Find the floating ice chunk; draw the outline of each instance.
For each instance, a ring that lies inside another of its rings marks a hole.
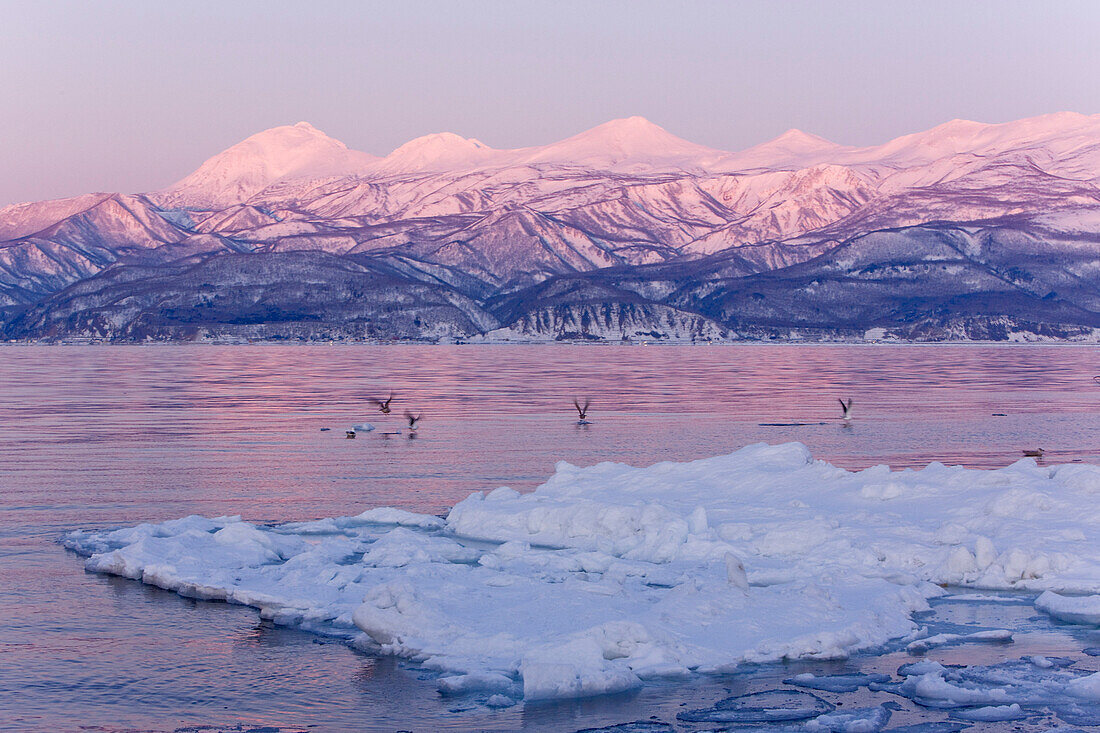
[[[486,702],[486,705],[491,708],[503,708],[510,707],[516,704],[516,700],[500,694],[495,694],[490,696]]]
[[[336,520],[338,526],[346,527],[364,524],[388,524],[411,527],[430,528],[439,528],[445,525],[444,520],[437,516],[414,513],[399,509],[388,507],[369,509],[354,517]]]
[[[1017,702],[1009,705],[979,707],[960,710],[953,713],[954,717],[965,720],[980,722],[999,722],[1023,719],[1028,715]]]
[[[685,711],[678,714],[676,718],[686,722],[725,723],[778,722],[810,719],[833,711],[835,706],[819,697],[810,693],[782,690],[772,690],[727,698],[708,708]]]
[[[1066,686],[1066,693],[1075,697],[1093,701],[1100,701],[1100,672],[1085,677],[1079,678],[1072,681]]]
[[[806,688],[837,693],[853,692],[861,687],[889,682],[891,677],[885,674],[872,674],[858,673],[835,675],[817,676],[810,673],[802,673],[784,681],[784,683]]]
[[[192,515],[186,517],[157,524],[144,523],[133,527],[94,533],[77,530],[66,535],[62,540],[63,545],[83,555],[92,555],[131,545],[145,538],[154,537],[171,537],[188,531],[203,532],[214,532],[228,524],[242,521],[240,516],[229,516],[210,518]]]
[[[513,692],[517,686],[513,680],[501,674],[488,673],[446,676],[441,678],[437,682],[438,690],[445,695],[462,695],[473,691],[488,692]]]
[[[803,724],[801,729],[809,733],[876,733],[882,730],[889,721],[891,716],[891,710],[883,706],[842,710],[837,710],[833,712],[824,714]]]
[[[1100,673],[1091,674],[1074,669],[1059,658],[1047,658],[1053,663],[1048,667],[1037,666],[1027,658],[987,666],[947,667],[931,662],[903,665],[897,672],[906,678],[900,685],[879,688],[910,698],[921,706],[955,710],[954,716],[968,720],[980,721],[1011,720],[1053,709],[1061,720],[1075,724],[1085,722],[1092,724],[1100,719]]]
[[[1038,597],[1034,604],[1036,608],[1059,620],[1070,623],[1092,625],[1100,625],[1100,595],[1096,595],[1073,597],[1060,595],[1051,591],[1046,591]]]
[[[123,575],[185,594],[252,605],[265,619],[356,639],[364,648],[403,656],[445,677],[499,674],[535,696],[589,694],[637,685],[639,680],[733,669],[744,663],[802,658],[835,659],[915,635],[914,612],[928,610],[928,599],[945,595],[940,582],[996,590],[1100,594],[1100,469],[1040,468],[1031,460],[991,472],[932,464],[922,470],[848,472],[812,458],[804,446],[757,444],[725,456],[639,468],[610,463],[583,468],[560,464],[555,475],[531,494],[504,489],[474,494],[451,509],[447,519],[395,509],[373,509],[352,517],[268,526],[250,524],[237,517],[194,517],[103,532],[73,532],[63,544],[87,556],[87,569]],[[1024,662],[999,670],[1020,679],[1011,699],[972,702],[970,706],[1027,705],[1036,679],[1061,691],[1081,673]],[[940,670],[923,671],[962,689],[987,689],[979,671]],[[978,635],[921,639],[913,649],[944,643],[999,640]],[[1097,708],[1088,698],[1065,696],[1085,720]],[[904,683],[872,683],[896,693]],[[752,569],[750,593],[739,566]]]
[[[656,721],[635,721],[620,724],[597,728],[588,728],[575,731],[575,733],[674,733],[675,728],[669,724]]]
[[[314,535],[335,534],[342,532],[341,527],[337,526],[336,520],[332,518],[321,519],[321,520],[287,523],[270,529],[273,531],[282,534]]]
[[[899,688],[902,694],[927,707],[949,708],[1009,703],[1008,691],[998,688],[986,688],[946,679],[942,671],[906,677]]]
[[[935,647],[968,643],[1007,643],[1013,641],[1013,634],[1010,630],[998,629],[965,634],[941,634],[911,642],[905,649],[911,654],[922,654]]]
[[[969,593],[967,594],[958,594],[943,596],[939,599],[940,601],[961,602],[987,603],[1022,604],[1028,602],[1019,597],[1010,595],[994,595],[979,593]]]

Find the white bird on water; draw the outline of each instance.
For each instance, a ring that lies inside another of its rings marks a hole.
[[[843,422],[851,422],[853,415],[852,411],[853,401],[850,397],[846,404],[843,399],[838,399],[843,411],[842,418]]]

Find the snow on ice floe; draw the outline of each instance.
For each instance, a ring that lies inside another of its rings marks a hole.
[[[457,695],[477,688],[502,699],[550,699],[625,691],[651,680],[730,670],[740,664],[798,658],[837,659],[899,639],[915,641],[922,633],[911,617],[948,584],[995,590],[1049,590],[1064,593],[1100,593],[1100,467],[1078,464],[1042,468],[1029,458],[995,471],[931,465],[921,470],[891,471],[884,465],[853,473],[813,459],[804,445],[751,445],[727,456],[638,468],[608,462],[583,469],[561,462],[552,478],[529,495],[502,488],[469,496],[443,518],[381,507],[348,517],[262,527],[234,517],[193,517],[111,531],[70,533],[64,545],[88,556],[87,569],[141,580],[186,595],[251,605],[272,621],[353,639],[364,648],[407,658],[440,675],[440,690]],[[989,707],[1012,703],[991,699]]]
[[[910,642],[905,649],[911,654],[922,654],[936,647],[976,642],[995,643],[1005,643],[1013,641],[1013,635],[1011,631],[1000,629],[994,629],[964,634],[939,634]]]
[[[1012,660],[990,665],[951,667],[928,661],[904,665],[897,672],[903,679],[901,683],[872,684],[870,689],[885,690],[910,699],[923,707],[950,710],[953,717],[962,720],[985,722],[1019,720],[1047,710],[1053,711],[1061,720],[1076,725],[1082,724],[1093,725],[1100,719],[1100,674],[1071,668],[1070,660],[1038,658]]]
[[[882,683],[891,681],[890,675],[857,673],[833,675],[815,675],[811,673],[802,673],[784,681],[783,683],[806,688],[838,693],[853,692],[861,687],[865,687],[873,683]]]
[[[1100,595],[1074,596],[1063,596],[1049,590],[1039,596],[1035,603],[1036,608],[1059,620],[1069,623],[1091,625],[1100,625]]]

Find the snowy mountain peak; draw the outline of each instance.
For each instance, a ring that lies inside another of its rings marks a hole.
[[[554,144],[533,149],[534,153],[527,161],[533,163],[544,162],[601,168],[618,168],[630,170],[703,168],[706,162],[721,156],[723,152],[692,143],[674,135],[639,115],[607,122]]]
[[[472,138],[466,138],[450,132],[426,134],[400,146],[378,163],[374,170],[386,173],[398,173],[436,171],[472,166],[485,161],[495,151],[480,141]]]
[[[836,144],[824,138],[795,128],[791,128],[768,143],[774,146],[782,146],[792,150],[798,149],[811,150],[840,147]]]
[[[838,144],[816,135],[792,128],[775,138],[737,153],[730,154],[723,159],[718,167],[724,170],[780,169],[796,169],[805,168],[831,161],[832,157],[846,148]]]
[[[1066,150],[1083,145],[1093,145],[1100,134],[1100,115],[1090,116],[1072,112],[1060,112],[1003,123],[989,124],[961,119],[952,120],[925,131],[903,136],[882,145],[861,151],[862,158],[888,160],[894,165],[918,165],[938,158],[961,154],[969,154],[986,156],[1001,154],[1011,150],[1032,150],[1045,147],[1052,151]]]
[[[294,125],[278,126],[253,135],[204,162],[195,172],[155,196],[160,202],[176,206],[219,207],[242,202],[278,181],[301,178],[305,179],[355,174],[377,159],[365,153],[348,149],[343,143],[327,135],[304,121]]]
[[[642,138],[665,135],[670,135],[664,129],[644,117],[635,115],[630,117],[613,119],[590,129],[587,133],[596,133],[626,137]]]
[[[605,146],[611,150],[627,154],[665,154],[670,151],[693,150],[703,148],[673,135],[659,126],[640,116],[611,120],[561,142],[564,143],[581,141]]]

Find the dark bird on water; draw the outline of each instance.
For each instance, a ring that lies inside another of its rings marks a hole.
[[[389,396],[385,401],[378,399],[372,399],[379,407],[379,411],[384,414],[390,414],[391,412],[390,404],[394,398],[392,391]]]
[[[1024,449],[1022,452],[1025,457],[1031,457],[1042,458],[1045,452],[1043,448],[1038,448],[1034,449]]]
[[[852,413],[853,401],[850,397],[846,404],[843,399],[838,399],[843,411],[842,420],[849,421],[852,419]]]
[[[587,417],[587,412],[591,402],[586,398],[583,407],[575,397],[573,403],[579,415],[578,425],[584,425],[589,424]]]

